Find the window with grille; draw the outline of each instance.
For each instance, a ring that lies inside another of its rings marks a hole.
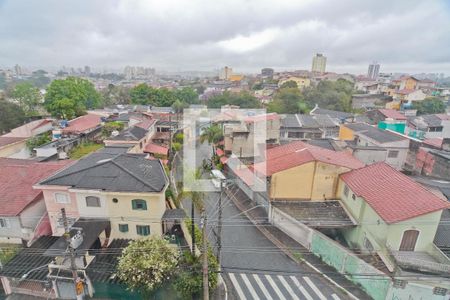
[[[119,224],[119,231],[122,232],[128,232],[129,230],[128,224]]]
[[[100,198],[95,196],[87,196],[86,199],[86,206],[89,207],[100,207]]]
[[[9,228],[9,220],[8,220],[4,218],[0,218],[0,228]]]
[[[388,157],[391,158],[397,158],[399,153],[399,151],[397,150],[392,150],[388,152]]]
[[[132,200],[132,209],[135,210],[147,210],[147,205],[145,200],[141,199],[136,199]]]
[[[406,287],[407,281],[398,279],[394,279],[393,282],[393,286],[396,288],[402,288],[402,289]]]
[[[347,185],[344,187],[344,194],[347,198],[348,197],[349,191],[349,189]]]
[[[137,234],[142,236],[146,236],[150,235],[150,226],[148,225],[136,225],[136,230]]]
[[[433,294],[438,295],[445,296],[447,294],[448,290],[444,288],[439,287],[435,287],[433,290]]]
[[[56,193],[54,194],[55,200],[55,202],[58,203],[62,204],[66,204],[70,203],[70,199],[68,195],[69,194],[63,193]]]

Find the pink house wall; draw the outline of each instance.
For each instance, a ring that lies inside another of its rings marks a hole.
[[[57,220],[61,217],[61,208],[65,208],[67,217],[79,218],[79,215],[75,193],[68,191],[68,187],[66,188],[59,186],[42,186],[40,187],[43,191],[45,202],[49,217],[53,235],[60,235],[64,232],[64,228],[58,228],[57,224]],[[64,193],[68,194],[70,199],[70,203],[64,204],[56,203],[54,193]]]

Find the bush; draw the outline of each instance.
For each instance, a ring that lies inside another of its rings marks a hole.
[[[26,144],[28,149],[32,150],[35,148],[50,142],[52,141],[51,134],[50,132],[46,132],[46,133],[41,134],[31,138],[27,140]]]
[[[109,122],[104,125],[102,129],[102,136],[105,137],[110,137],[113,131],[122,131],[124,127],[124,125],[122,122],[114,121],[113,122]]]

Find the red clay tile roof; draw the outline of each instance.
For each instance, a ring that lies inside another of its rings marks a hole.
[[[224,155],[224,151],[222,149],[218,148],[216,148],[216,153],[219,157]]]
[[[148,143],[144,148],[143,152],[149,153],[153,153],[157,154],[166,155],[168,154],[169,149],[163,146],[158,145],[153,143]]]
[[[407,120],[406,116],[402,114],[396,110],[392,109],[379,109],[379,110],[385,117],[394,119],[395,120]]]
[[[401,89],[403,90],[399,90],[395,93],[400,94],[402,94],[407,95],[411,93],[417,91],[413,89]]]
[[[42,195],[42,191],[33,189],[32,186],[37,183],[55,173],[73,161],[68,160],[57,162],[50,162],[40,163],[36,162],[32,163],[28,161],[20,165],[15,161],[8,161],[10,162],[4,161],[0,164],[0,216],[15,216],[19,214],[31,203],[36,200]]]
[[[220,156],[220,161],[222,164],[226,164],[228,160],[228,158],[224,156],[222,156],[221,158]]]
[[[63,132],[68,133],[76,133],[74,134],[82,133],[86,131],[94,129],[101,124],[101,117],[100,115],[92,114],[88,114],[83,116],[82,116],[69,121],[69,125],[66,128],[62,129]]]
[[[446,114],[436,114],[437,117],[442,120],[450,120],[450,115]]]
[[[143,129],[147,130],[157,121],[154,119],[147,119],[148,118],[144,119],[144,120],[140,122],[135,125],[137,127],[143,128]]]
[[[6,158],[0,158],[0,167],[4,166],[23,165],[27,165],[31,164],[36,163],[36,161],[29,159],[24,159]]]
[[[0,148],[6,146],[7,146],[11,144],[17,143],[26,139],[27,138],[21,137],[10,137],[0,136]]]
[[[253,167],[256,171],[266,176],[270,176],[275,173],[301,165],[313,161],[319,161],[325,163],[349,168],[350,169],[357,169],[365,166],[364,164],[349,153],[345,152],[338,152],[305,143],[300,141],[296,141],[285,145],[269,149],[266,152],[266,168],[264,168],[264,163],[256,163]]]
[[[443,138],[430,138],[426,139],[422,142],[425,144],[439,148],[439,149],[442,148]]]
[[[243,182],[249,186],[252,186],[254,183],[254,175],[252,171],[253,170],[242,168],[244,169],[238,169],[234,170],[234,172]]]
[[[268,113],[270,114],[259,115],[246,117],[244,120],[246,123],[250,123],[262,121],[266,120],[267,121],[272,120],[276,120],[280,119],[280,116],[276,113]]]
[[[37,124],[37,125],[32,128],[32,130],[36,129],[40,127],[49,123],[52,123],[53,121],[49,119],[43,119],[45,120],[41,120],[43,121]]]
[[[360,169],[351,171],[340,175],[341,178],[357,196],[363,197],[366,201],[386,223],[395,223],[447,208],[450,208],[450,203],[443,200],[438,197],[421,185],[395,169],[383,162],[379,162]]]

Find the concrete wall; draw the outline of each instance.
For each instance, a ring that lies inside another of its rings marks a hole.
[[[76,198],[79,214],[82,217],[93,217],[104,218],[108,217],[108,210],[106,206],[107,205],[106,200],[106,196],[103,192],[92,190],[93,191],[83,190],[71,190],[76,194]],[[100,207],[88,207],[86,204],[86,196],[94,196],[100,198]]]
[[[375,149],[363,149],[359,148],[361,149],[354,149],[352,154],[353,156],[361,161],[366,164],[372,164],[376,162],[386,161],[387,155],[387,150],[385,149],[379,149],[381,150]]]
[[[296,220],[287,214],[276,208],[272,206],[270,208],[270,214],[269,218],[271,223],[276,226],[306,248],[310,250],[314,230]]]
[[[385,162],[391,166],[398,170],[402,170],[403,167],[406,161],[409,149],[409,141],[408,137],[403,140],[394,142],[386,143],[380,143],[371,139],[367,137],[361,133],[362,134],[358,134],[357,145],[362,146],[377,146],[386,149],[387,153]],[[398,155],[395,157],[389,157],[389,151],[398,151]]]
[[[0,157],[9,157],[17,153],[20,153],[26,150],[26,140],[24,140],[11,144],[10,144],[0,148]]]

